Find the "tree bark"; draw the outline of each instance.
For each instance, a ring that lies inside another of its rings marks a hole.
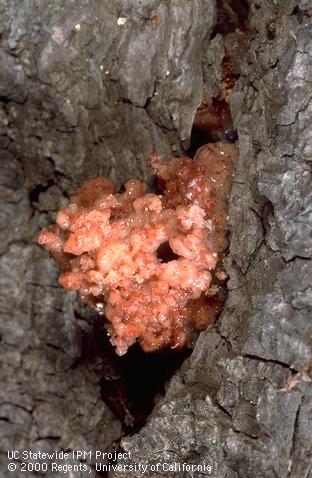
[[[234,44],[235,37],[212,33],[218,17],[214,0],[130,0],[29,1],[5,0],[0,1],[0,102],[1,198],[0,285],[1,383],[0,422],[1,476],[9,478],[7,450],[115,450],[123,433],[121,424],[102,399],[97,373],[82,357],[81,335],[93,332],[85,321],[75,319],[76,296],[57,287],[57,269],[36,242],[37,230],[52,223],[56,213],[81,182],[97,175],[106,175],[118,183],[133,176],[150,181],[146,158],[153,148],[168,156],[188,148],[194,116],[203,94],[209,100],[218,93],[223,56],[228,49],[236,53],[240,77],[231,96],[232,118],[237,129],[240,156],[230,201],[231,246],[226,263],[230,277],[227,305],[218,323],[201,334],[191,356],[172,379],[165,394],[140,432],[121,440],[124,450],[131,451],[133,460],[150,466],[156,462],[210,463],[213,477],[307,477],[311,476],[311,322],[311,179],[309,167],[311,146],[311,8],[307,0],[275,2],[250,0],[248,45],[241,50]],[[59,476],[50,471],[44,474],[29,472],[22,476]],[[94,456],[85,460],[92,467],[90,477],[95,477]],[[140,477],[136,471],[117,476]],[[168,476],[190,476],[181,470]]]

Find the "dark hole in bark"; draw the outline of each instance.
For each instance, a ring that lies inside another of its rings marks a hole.
[[[269,22],[266,26],[267,38],[269,41],[273,41],[275,39],[276,35],[276,31],[274,22]]]
[[[300,24],[303,22],[305,15],[309,16],[306,11],[302,9],[301,9],[297,4],[293,10],[292,14],[293,16],[297,16],[297,18]]]
[[[118,192],[119,194],[120,192],[120,194],[125,192],[126,190],[126,189],[124,185],[125,184],[122,184],[119,189]]]
[[[40,194],[46,192],[49,188],[55,184],[55,181],[52,179],[45,184],[40,184],[36,186],[30,191],[29,196],[31,203],[34,204],[38,202]]]
[[[217,6],[217,20],[216,25],[213,31],[211,38],[213,38],[219,33],[223,35],[226,35],[238,29],[241,31],[246,31],[248,28],[248,22],[249,6],[247,0],[217,0],[216,4]]]
[[[209,142],[211,142],[211,140],[209,137],[208,133],[201,129],[196,127],[193,125],[191,136],[190,147],[187,152],[190,157],[194,157],[197,150],[198,149],[202,146]]]
[[[86,320],[90,326],[83,327],[81,340],[82,348],[82,355],[80,361],[92,368],[99,378],[99,382],[101,389],[101,395],[103,399],[123,424],[125,434],[135,433],[144,424],[147,417],[151,412],[155,404],[155,399],[164,393],[166,383],[191,353],[189,348],[181,352],[163,351],[158,353],[148,354],[143,351],[138,344],[132,346],[124,356],[119,357],[110,343],[104,325],[106,320],[92,312],[83,307],[82,314],[76,312],[77,318]]]
[[[198,108],[193,125],[191,134],[190,147],[188,151],[189,156],[193,157],[198,149],[205,144],[219,141],[233,143],[237,140],[237,133],[233,126],[230,111],[229,104],[218,97],[213,99],[212,104],[203,104]]]

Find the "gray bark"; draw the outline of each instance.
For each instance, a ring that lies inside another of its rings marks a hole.
[[[251,39],[247,55],[241,66],[241,76],[231,98],[232,116],[238,131],[240,157],[231,195],[230,218],[232,233],[227,269],[230,276],[228,300],[220,321],[201,335],[190,358],[172,380],[163,401],[155,408],[146,426],[136,436],[122,440],[123,447],[133,453],[133,460],[148,465],[159,462],[204,463],[211,465],[213,477],[311,477],[311,411],[312,403],[311,374],[311,249],[311,173],[310,166],[312,146],[311,133],[311,6],[298,2],[256,2],[252,3],[250,17]],[[204,475],[179,472],[169,475],[180,477]],[[274,24],[275,38],[268,37],[268,27]]]
[[[53,221],[55,214],[81,182],[100,173],[118,182],[131,177],[151,179],[144,160],[154,147],[169,155],[174,144],[180,153],[188,144],[194,115],[202,94],[210,98],[217,93],[221,61],[227,41],[219,35],[208,41],[217,17],[213,0],[118,1],[82,0],[63,2],[59,0],[21,2],[14,0],[0,0],[0,104],[1,194],[0,289],[1,377],[0,425],[1,477],[13,476],[7,469],[7,449],[51,450],[72,449],[112,451],[122,435],[120,422],[102,401],[95,371],[81,359],[81,334],[87,324],[75,319],[76,297],[58,288],[56,267],[35,242],[37,230]],[[310,174],[311,136],[311,7],[308,1],[269,2],[258,0],[250,4],[250,41],[247,52],[238,52],[241,75],[231,99],[233,120],[238,132],[240,155],[231,197],[230,214],[232,236],[227,268],[230,275],[228,301],[219,323],[200,335],[192,355],[177,372],[143,430],[122,440],[123,449],[131,451],[133,460],[150,465],[160,461],[211,464],[213,477],[307,477],[311,476],[311,321],[311,178]],[[150,19],[157,14],[160,23],[153,24]],[[191,476],[181,472],[167,476]]]

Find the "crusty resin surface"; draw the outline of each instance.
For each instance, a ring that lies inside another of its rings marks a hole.
[[[212,272],[226,247],[227,203],[236,156],[235,146],[228,144],[216,143],[202,146],[193,160],[187,157],[165,160],[157,153],[151,153],[149,160],[162,194],[158,195],[146,192],[146,187],[140,180],[131,180],[125,183],[123,192],[116,193],[113,183],[106,178],[100,177],[88,181],[79,188],[68,206],[58,212],[55,225],[40,232],[38,242],[49,250],[62,271],[58,282],[66,289],[78,291],[84,301],[106,317],[106,322],[111,341],[119,355],[125,354],[130,346],[137,341],[146,352],[154,351],[165,347],[182,348],[192,336],[193,331],[205,329],[213,320],[211,312],[205,304],[205,294],[211,288]]]

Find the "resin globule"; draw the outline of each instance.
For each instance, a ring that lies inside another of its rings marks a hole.
[[[125,354],[130,346],[137,341],[146,352],[154,351],[165,347],[180,349],[188,342],[194,330],[203,330],[214,320],[211,307],[205,305],[205,295],[212,285],[212,273],[227,245],[226,233],[228,212],[228,199],[237,152],[233,145],[222,143],[206,144],[199,149],[193,159],[186,157],[165,160],[156,151],[150,155],[149,162],[155,174],[161,194],[147,193],[145,184],[138,180],[126,181],[123,192],[117,193],[112,182],[102,177],[89,180],[79,188],[67,207],[58,212],[55,225],[41,231],[37,241],[49,250],[62,271],[58,282],[66,289],[78,291],[84,301],[106,317],[106,322],[111,341],[119,355]]]

